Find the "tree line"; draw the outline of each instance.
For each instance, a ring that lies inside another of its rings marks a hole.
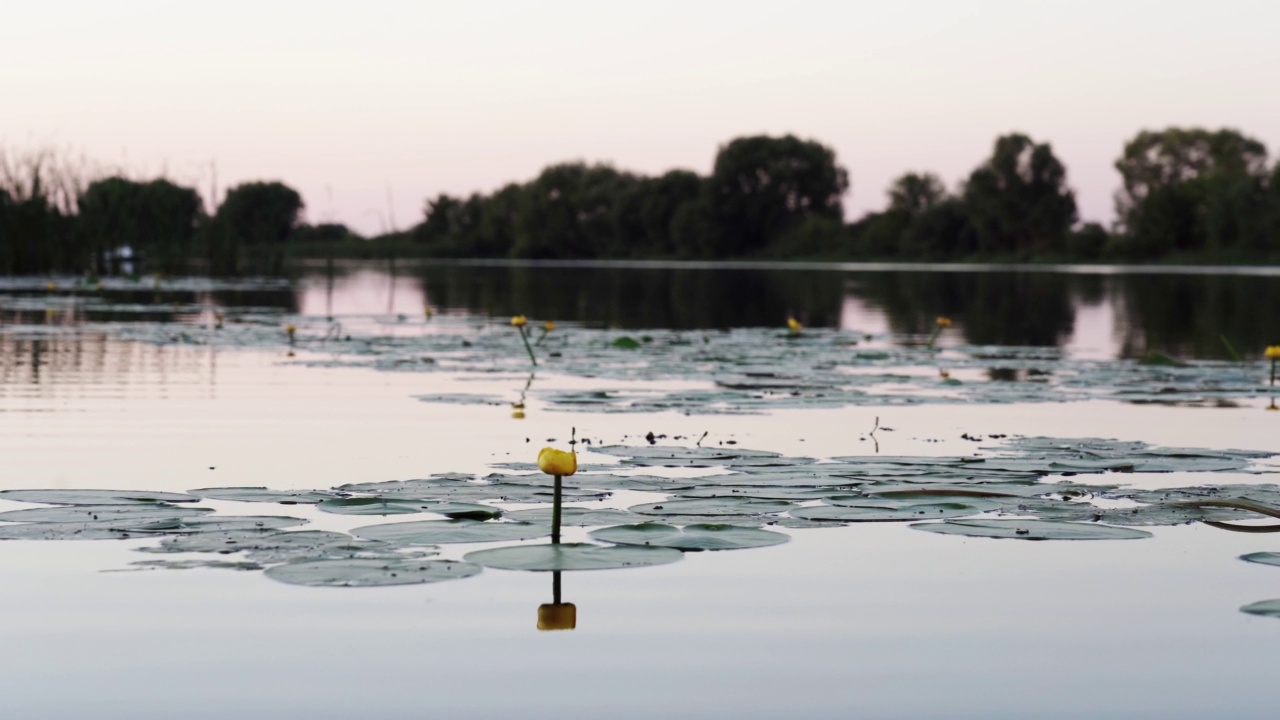
[[[162,178],[143,182],[115,175],[81,185],[78,175],[49,154],[0,155],[0,272],[14,274],[56,271],[97,274],[118,272],[123,258],[142,256],[149,268],[176,272],[198,258],[209,273],[279,272],[287,251],[314,255],[318,248],[382,246],[434,257],[553,259],[638,258],[715,259],[738,258],[803,258],[845,260],[1003,260],[1146,261],[1176,259],[1258,262],[1280,259],[1280,164],[1270,165],[1264,144],[1233,129],[1172,128],[1141,132],[1126,143],[1115,165],[1121,176],[1113,227],[1080,222],[1066,168],[1049,145],[1018,133],[997,137],[991,153],[953,190],[931,172],[907,172],[889,186],[887,208],[846,223],[841,203],[849,191],[848,173],[829,146],[788,135],[737,138],[719,148],[710,175],[680,169],[652,177],[585,162],[554,164],[529,181],[463,197],[442,194],[426,202],[423,220],[408,231],[364,240],[341,224],[308,225],[300,221],[303,203],[299,193],[280,182],[248,182],[230,189],[216,210],[207,213],[196,191]]]

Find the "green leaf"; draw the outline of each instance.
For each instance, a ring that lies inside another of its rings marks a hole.
[[[246,502],[263,502],[283,504],[313,504],[336,497],[334,493],[314,490],[274,490],[263,487],[222,487],[218,488],[204,488],[187,491],[192,495],[211,500]]]
[[[710,498],[676,499],[638,505],[628,508],[631,512],[647,515],[685,515],[704,516],[759,515],[782,512],[795,507],[793,503],[781,500],[764,500],[742,497],[716,497]]]
[[[119,521],[127,521],[132,524],[143,522],[206,515],[214,511],[208,508],[181,507],[162,503],[134,503],[136,504],[62,506],[31,508],[0,512],[0,521],[7,522],[51,523],[83,523],[112,522],[119,525]]]
[[[618,544],[657,547],[668,547],[684,551],[723,550],[762,547],[785,543],[791,539],[788,535],[761,529],[724,524],[693,524],[681,528],[659,523],[650,522],[605,528],[590,532],[592,539]]]
[[[556,545],[526,545],[482,550],[469,553],[464,557],[468,561],[496,569],[534,571],[566,571],[612,569],[652,566],[666,564],[680,560],[682,552],[669,548],[621,546],[608,546],[585,544],[560,544]]]
[[[937,533],[979,537],[1030,540],[1091,540],[1138,539],[1152,537],[1149,532],[1127,528],[1096,524],[1029,520],[997,519],[993,520],[953,520],[937,523],[914,523],[911,528]]]
[[[1246,613],[1265,617],[1280,618],[1280,599],[1272,599],[1257,602],[1241,607],[1240,611]]]
[[[852,522],[896,522],[961,517],[983,513],[995,506],[980,505],[976,502],[932,502],[906,503],[878,502],[863,497],[858,505],[851,505],[802,507],[790,512],[791,517],[809,520]]]
[[[188,494],[134,490],[66,489],[42,489],[16,490],[0,491],[0,500],[9,500],[23,502],[68,505],[111,505],[120,504],[197,502],[201,498]]]
[[[265,576],[284,583],[317,587],[373,587],[432,583],[471,577],[481,572],[481,566],[468,562],[440,560],[326,559],[279,565],[266,569]]]
[[[549,527],[517,522],[484,522],[464,519],[460,520],[434,520],[364,526],[350,531],[357,537],[399,545],[431,545],[449,543],[470,543],[523,540],[544,537],[550,534]]]

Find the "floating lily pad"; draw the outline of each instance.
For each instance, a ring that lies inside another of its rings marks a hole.
[[[1272,599],[1253,603],[1240,608],[1241,612],[1265,617],[1280,618],[1280,599]]]
[[[631,512],[647,515],[681,515],[708,516],[759,515],[783,512],[796,506],[793,503],[781,500],[764,500],[742,497],[716,497],[712,498],[676,499],[638,505],[628,508]]]
[[[862,504],[852,505],[803,507],[791,511],[790,515],[798,519],[821,521],[862,522],[897,522],[971,516],[993,508],[971,502],[931,502],[909,503],[877,502],[862,497]]]
[[[264,569],[264,565],[256,562],[244,561],[210,560],[189,559],[177,560],[161,560],[136,561],[129,565],[137,569],[172,569],[177,570],[198,569],[226,569],[244,571],[255,571]]]
[[[0,499],[23,502],[68,505],[104,505],[150,503],[171,503],[198,502],[201,498],[188,494],[134,490],[66,489],[39,489],[21,490],[20,489],[0,491]]]
[[[136,533],[157,534],[183,534],[209,532],[219,532],[243,530],[255,531],[276,530],[306,524],[306,520],[300,518],[285,516],[206,516],[142,523],[131,526],[129,529]]]
[[[627,511],[607,508],[598,509],[575,507],[564,507],[562,511],[561,521],[563,526],[575,527],[601,526],[636,522],[639,517]],[[539,507],[511,512],[506,515],[510,520],[539,524],[547,524],[551,522],[553,509],[549,507]]]
[[[24,523],[0,526],[0,540],[114,540],[133,539],[144,536],[125,527],[115,527],[110,523],[79,523]]]
[[[671,548],[578,544],[559,544],[555,545],[526,545],[475,551],[464,556],[467,561],[496,569],[534,571],[567,571],[613,569],[642,567],[666,564],[680,560],[682,552]]]
[[[475,563],[444,560],[327,559],[289,563],[266,569],[265,576],[284,583],[317,587],[372,587],[430,583],[466,578],[480,573],[483,569]]]
[[[604,528],[590,532],[592,539],[618,544],[657,547],[668,547],[684,551],[723,550],[763,547],[785,543],[791,539],[788,535],[757,528],[723,524],[694,524],[681,527],[649,522],[645,523]]]
[[[199,516],[214,512],[207,508],[182,507],[161,503],[137,503],[109,505],[78,505],[32,508],[0,512],[0,521],[8,522],[55,523],[90,523],[112,521],[129,521],[138,522]]]
[[[1099,540],[1138,539],[1151,537],[1151,533],[1135,529],[1097,524],[1030,520],[995,519],[991,520],[953,520],[937,523],[914,523],[911,528],[930,532],[977,537],[1035,540]]]
[[[464,519],[460,520],[434,520],[364,526],[353,530],[352,534],[358,537],[400,545],[431,545],[449,543],[470,543],[523,540],[544,537],[550,534],[549,527],[525,523],[511,522],[484,522]]]
[[[319,503],[316,508],[328,513],[355,515],[391,515],[429,512],[457,519],[487,520],[501,516],[503,511],[497,508],[478,504],[450,502],[440,502],[372,497],[332,498]]]
[[[1239,558],[1248,562],[1277,566],[1280,566],[1280,552],[1256,552],[1240,556]]]
[[[247,502],[260,502],[284,504],[313,504],[336,497],[334,493],[314,490],[274,490],[263,487],[224,487],[220,488],[205,488],[190,490],[189,494],[212,500]]]

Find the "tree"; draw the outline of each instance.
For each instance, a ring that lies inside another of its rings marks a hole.
[[[895,180],[888,192],[891,210],[902,210],[913,214],[929,211],[948,199],[948,194],[942,181],[934,173],[908,173]]]
[[[573,259],[603,257],[620,254],[625,244],[618,235],[614,220],[616,209],[627,192],[638,182],[636,177],[603,164],[565,163],[548,167],[532,182],[525,186],[520,195],[519,212],[515,219],[515,242],[511,249],[511,256],[525,258],[554,258]]]
[[[246,247],[264,247],[270,270],[278,273],[282,269],[285,244],[297,223],[304,205],[300,196],[295,190],[279,182],[252,182],[235,186],[228,191],[206,233],[206,239],[212,271],[217,275],[239,272],[240,250]]]
[[[106,271],[104,262],[108,254],[126,247],[147,258],[154,260],[159,267],[167,271],[178,270],[189,256],[201,210],[201,199],[194,189],[179,186],[165,179],[139,182],[116,176],[96,181],[88,186],[79,198],[78,228],[100,271]]]
[[[678,253],[674,231],[674,219],[682,206],[696,201],[702,191],[703,180],[696,173],[685,170],[673,170],[655,178],[639,178],[620,199],[615,211],[616,234],[623,244],[619,256],[639,257],[672,256]]]
[[[1257,237],[1263,213],[1267,156],[1265,145],[1230,128],[1213,131],[1172,127],[1161,131],[1142,131],[1126,144],[1122,157],[1115,163],[1124,183],[1115,200],[1124,250],[1132,257],[1151,257],[1173,251],[1219,250],[1261,244]]]
[[[715,233],[705,239],[702,254],[715,257],[745,255],[759,251],[788,229],[807,218],[817,216],[842,220],[841,200],[849,187],[847,172],[837,164],[834,151],[816,142],[802,140],[789,135],[782,137],[757,136],[736,139],[719,149],[706,190]]]
[[[1041,254],[1058,250],[1078,216],[1074,194],[1066,183],[1066,170],[1047,144],[1037,144],[1024,134],[1010,134],[998,138],[991,158],[972,172],[964,188],[964,201],[977,236],[979,251],[990,254]]]

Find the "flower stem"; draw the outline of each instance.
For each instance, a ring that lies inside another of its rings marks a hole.
[[[553,500],[552,517],[551,544],[556,545],[560,544],[562,490],[562,475],[555,475]]]
[[[936,340],[940,334],[943,329],[941,325],[936,325],[933,332],[930,337],[927,346],[929,349],[933,349]]]
[[[523,343],[530,357],[532,365],[536,367],[537,365],[536,358],[532,349],[529,343],[527,335],[524,327],[519,327],[518,330]]]

